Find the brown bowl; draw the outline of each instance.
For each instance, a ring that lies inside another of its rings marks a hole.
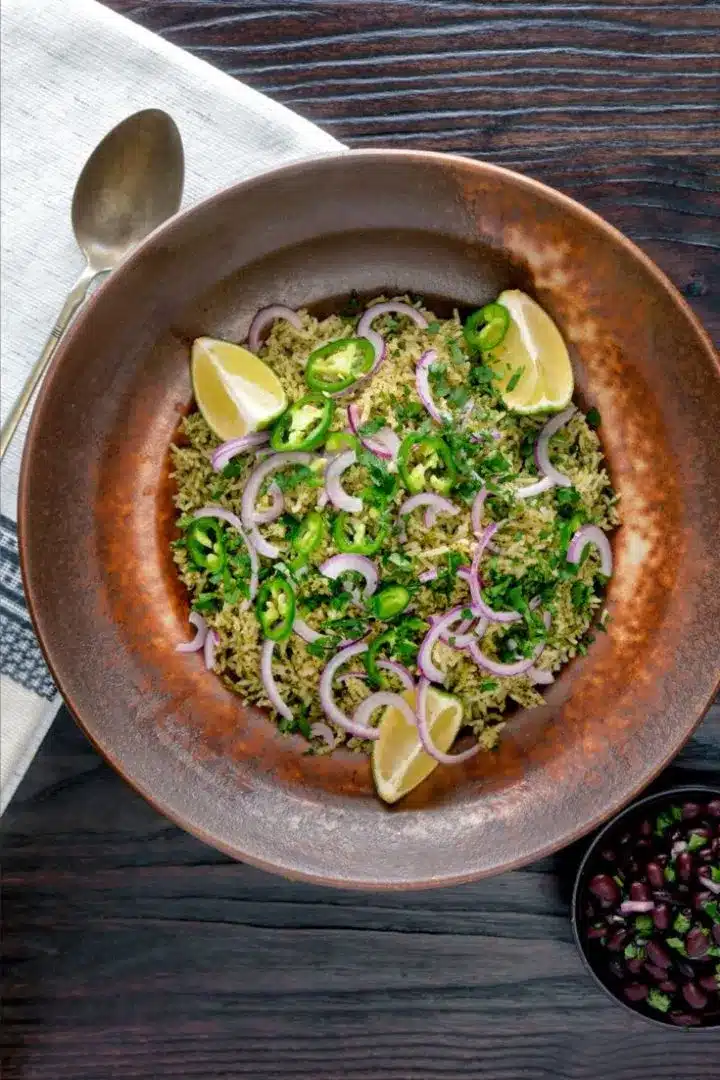
[[[714,692],[720,671],[720,567],[715,552],[720,532],[720,371],[709,341],[676,291],[640,250],[588,210],[537,182],[489,165],[428,153],[380,151],[345,154],[291,166],[220,193],[161,228],[109,279],[74,326],[47,377],[32,419],[22,474],[20,520],[23,567],[31,611],[53,675],[87,733],[116,768],[164,813],[211,844],[267,869],[339,885],[390,888],[438,885],[500,872],[546,854],[592,828],[630,799],[665,765],[693,730]],[[374,796],[368,760],[345,752],[326,758],[303,757],[303,740],[282,738],[259,711],[247,708],[203,668],[201,659],[173,651],[186,636],[188,605],[173,570],[168,544],[173,527],[167,450],[180,417],[190,406],[188,346],[201,333],[242,341],[254,311],[272,301],[329,311],[351,292],[420,293],[441,309],[480,304],[513,285],[531,291],[559,323],[571,347],[580,401],[600,408],[602,438],[625,521],[614,540],[616,570],[609,590],[610,628],[548,691],[546,707],[515,714],[498,750],[455,768],[440,767],[424,785],[390,811]]]

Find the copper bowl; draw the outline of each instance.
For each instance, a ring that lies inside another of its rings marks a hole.
[[[715,689],[720,669],[720,565],[714,552],[720,535],[720,371],[711,344],[679,295],[651,262],[624,237],[587,209],[534,181],[490,165],[429,153],[377,151],[342,154],[285,168],[220,193],[159,229],[109,279],[74,326],[47,377],[32,419],[21,483],[20,527],[23,568],[32,616],[55,679],[87,734],[131,784],[178,824],[234,856],[285,874],[345,886],[398,888],[440,885],[498,873],[551,852],[591,829],[629,800],[668,762],[696,726]],[[245,707],[193,658],[173,651],[187,633],[188,603],[173,571],[168,544],[173,532],[167,446],[190,403],[188,345],[200,333],[242,340],[255,310],[272,301],[329,311],[350,293],[420,293],[441,310],[480,303],[513,285],[533,292],[559,324],[571,346],[580,401],[601,411],[603,442],[625,522],[614,538],[616,569],[609,591],[610,627],[549,689],[546,707],[514,715],[498,750],[455,768],[439,768],[425,784],[390,811],[375,797],[367,760],[344,752],[322,759],[303,756],[303,740],[282,738],[260,712]]]

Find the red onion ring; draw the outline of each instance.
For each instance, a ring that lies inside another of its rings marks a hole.
[[[554,481],[549,477],[545,476],[538,481],[516,490],[515,494],[516,498],[529,498],[549,490],[555,486]]]
[[[422,675],[431,681],[444,684],[446,676],[434,663],[432,657],[432,650],[437,641],[441,639],[443,632],[456,622],[463,618],[462,613],[465,609],[464,606],[456,606],[443,616],[437,619],[423,639],[418,650],[417,663]]]
[[[344,472],[356,462],[356,454],[354,450],[347,450],[339,454],[331,460],[326,469],[325,478],[325,489],[330,500],[336,508],[351,513],[360,513],[364,507],[361,499],[350,495],[343,489],[340,478]]]
[[[626,900],[621,903],[620,908],[621,915],[636,914],[640,914],[650,912],[654,910],[655,905],[654,901],[642,901]]]
[[[526,673],[527,677],[536,685],[550,685],[555,681],[552,672],[532,666]]]
[[[267,509],[263,511],[256,511],[254,515],[254,520],[255,524],[268,524],[276,520],[282,515],[285,507],[285,503],[283,493],[277,484],[273,481],[268,488],[268,494],[272,499],[272,505]]]
[[[215,651],[220,639],[216,631],[211,629],[206,635],[203,647],[204,660],[205,666],[207,670],[212,670],[214,662]]]
[[[585,525],[578,529],[572,538],[568,546],[567,561],[574,564],[578,564],[586,546],[591,543],[597,547],[601,562],[601,573],[608,578],[612,575],[613,567],[613,561],[612,552],[609,540],[605,533],[596,525]]]
[[[379,731],[356,722],[340,710],[333,700],[333,683],[335,674],[339,668],[351,659],[366,652],[369,647],[363,643],[356,643],[340,650],[328,663],[322,672],[319,688],[320,701],[323,709],[329,720],[350,734],[363,739],[378,739]]]
[[[220,471],[236,456],[249,450],[266,445],[269,441],[270,436],[268,431],[262,431],[252,433],[224,442],[214,450],[211,456],[211,465],[216,471]]]
[[[464,752],[457,754],[448,754],[439,750],[432,741],[429,731],[427,720],[427,694],[430,687],[430,681],[425,677],[421,677],[418,684],[416,718],[416,722],[419,738],[425,752],[440,763],[450,765],[460,764],[476,755],[480,749],[479,743]]]
[[[293,631],[303,640],[307,643],[311,643],[321,638],[323,635],[313,629],[300,617],[296,616],[293,623]]]
[[[442,426],[449,418],[439,410],[434,401],[429,383],[429,367],[437,358],[437,350],[431,349],[422,354],[416,367],[416,389],[421,402],[432,419]]]
[[[347,417],[350,430],[360,441],[365,448],[377,456],[385,460],[394,460],[397,456],[401,441],[398,435],[389,427],[382,428],[373,437],[364,437],[360,435],[359,429],[362,424],[359,407],[356,402],[347,408]]]
[[[293,720],[292,712],[283,700],[276,685],[272,671],[272,663],[274,650],[276,642],[270,639],[264,639],[261,654],[261,674],[263,685],[270,703],[277,713],[287,720]]]
[[[378,571],[371,559],[366,556],[355,554],[337,554],[324,561],[319,568],[321,574],[333,580],[348,572],[357,572],[365,578],[366,586],[363,593],[365,600],[375,592],[378,582]]]
[[[414,690],[415,686],[415,682],[411,673],[406,667],[398,662],[390,660],[379,660],[375,663],[377,667],[388,671],[394,674],[403,684],[406,690]]]
[[[419,507],[425,506],[431,509],[435,515],[446,514],[453,516],[457,515],[460,511],[450,500],[436,493],[426,492],[421,492],[406,499],[399,508],[399,516],[404,516],[412,512]]]
[[[208,505],[194,512],[194,517],[215,517],[227,522],[238,531],[248,551],[251,565],[251,576],[249,588],[250,600],[254,599],[257,592],[259,580],[259,562],[256,550],[245,531],[239,518],[233,513],[221,507]]]
[[[480,561],[483,553],[495,534],[499,526],[499,523],[492,523],[485,528],[480,538],[474,554],[468,581],[470,589],[473,606],[478,609],[479,613],[490,621],[506,624],[522,620],[522,615],[514,611],[496,611],[487,604],[482,595],[482,590],[479,572]]]
[[[575,406],[571,405],[548,421],[542,429],[535,445],[534,452],[535,462],[539,472],[552,481],[556,486],[572,486],[572,480],[553,466],[550,461],[549,452],[549,443],[552,436],[560,430],[574,415],[577,411]]]
[[[358,322],[357,331],[358,336],[365,337],[374,344],[376,352],[376,360],[369,374],[374,374],[384,358],[386,353],[385,341],[380,334],[372,329],[374,319],[384,314],[396,314],[403,315],[411,319],[420,329],[426,329],[428,324],[424,316],[416,309],[407,304],[401,303],[386,302],[373,305],[366,310]],[[381,347],[381,352],[378,348],[379,343]]]
[[[470,645],[467,650],[477,665],[490,673],[499,677],[508,677],[527,673],[533,666],[545,648],[545,642],[540,643],[535,649],[531,658],[522,660],[509,664],[505,664],[487,657],[482,651],[476,641]],[[546,628],[549,629],[550,623],[550,614],[546,612],[543,617]]]
[[[368,726],[369,719],[378,708],[391,706],[399,710],[414,728],[417,722],[414,710],[399,693],[387,691],[377,691],[361,702],[354,714],[353,721],[357,728],[373,732],[374,736],[364,736],[378,738],[379,730]]]
[[[192,653],[198,651],[202,648],[206,638],[208,630],[207,623],[204,617],[200,613],[192,611],[189,616],[188,622],[197,628],[194,638],[189,642],[185,642],[176,646],[175,651],[182,653]]]
[[[436,579],[438,575],[438,571],[436,568],[432,568],[425,571],[419,574],[418,579],[422,584],[427,583]]]
[[[331,748],[335,746],[337,740],[335,734],[332,730],[329,725],[321,721],[319,721],[312,724],[310,728],[311,735],[322,740]]]
[[[250,475],[246,483],[242,498],[241,509],[242,524],[247,531],[255,550],[260,554],[275,560],[280,554],[279,549],[261,536],[255,525],[255,506],[261,486],[268,476],[279,469],[295,464],[308,465],[315,459],[315,455],[307,452],[292,451],[288,452],[275,453],[256,467]]]
[[[261,335],[268,326],[279,318],[287,321],[297,330],[302,329],[302,322],[300,316],[293,310],[283,305],[275,304],[259,310],[252,321],[248,333],[247,346],[250,351],[257,352],[261,346]]]
[[[488,494],[487,488],[483,486],[474,498],[471,511],[471,522],[474,533],[476,537],[480,537],[483,529],[482,524],[482,513],[485,500]]]

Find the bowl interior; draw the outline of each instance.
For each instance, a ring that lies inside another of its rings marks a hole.
[[[686,739],[711,697],[719,672],[720,569],[711,552],[720,530],[720,510],[706,492],[720,489],[720,379],[712,350],[679,296],[636,249],[588,211],[540,185],[496,168],[435,155],[385,152],[342,155],[288,168],[222,193],[159,230],[101,289],[64,344],[36,407],[24,465],[20,516],[23,563],[31,610],[51,667],[69,703],[90,736],[130,782],[178,822],[226,851],[272,869],[344,885],[406,886],[444,883],[506,869],[559,846],[596,824],[640,789]],[[282,738],[258,711],[247,708],[204,670],[200,659],[173,652],[186,633],[187,601],[173,571],[168,542],[173,534],[168,447],[190,400],[188,346],[200,333],[243,341],[254,311],[272,301],[330,311],[356,289],[362,296],[412,291],[447,311],[454,305],[476,307],[508,286],[531,291],[559,323],[570,345],[581,403],[601,410],[600,432],[625,522],[614,538],[616,570],[609,591],[610,631],[565,670],[547,694],[547,706],[513,716],[498,751],[451,769],[440,767],[422,787],[390,811],[375,799],[367,760],[343,752],[321,759],[302,756],[303,740]]]
[[[678,787],[649,795],[628,807],[608,824],[594,839],[584,856],[578,872],[573,893],[572,910],[573,928],[577,946],[589,970],[601,987],[617,1002],[632,1012],[662,1026],[675,1026],[667,1017],[643,1003],[631,1004],[619,995],[617,986],[606,967],[596,962],[597,958],[589,947],[585,932],[590,921],[585,912],[585,904],[589,896],[588,884],[592,876],[599,871],[600,863],[599,853],[606,847],[613,847],[616,839],[626,830],[630,830],[634,822],[645,817],[652,817],[671,805],[688,801],[703,803],[720,796],[720,788],[701,785],[693,785],[688,787]],[[720,1022],[700,1027],[688,1027],[693,1032],[716,1029]]]

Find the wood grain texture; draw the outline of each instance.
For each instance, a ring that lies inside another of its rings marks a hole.
[[[586,976],[571,939],[567,908],[572,880],[584,843],[530,868],[470,886],[424,894],[350,895],[288,882],[230,862],[160,818],[107,767],[64,713],[60,716],[3,821],[5,1080],[372,1080],[719,1080],[720,1036],[695,1037],[651,1028],[614,1007]],[[235,2],[111,0],[109,5],[311,118],[351,145],[431,147],[481,157],[527,172],[582,200],[639,242],[683,291],[712,334],[720,334],[720,191],[718,103],[720,4],[695,2],[492,4],[430,0],[262,0]],[[659,783],[720,781],[720,703]]]

